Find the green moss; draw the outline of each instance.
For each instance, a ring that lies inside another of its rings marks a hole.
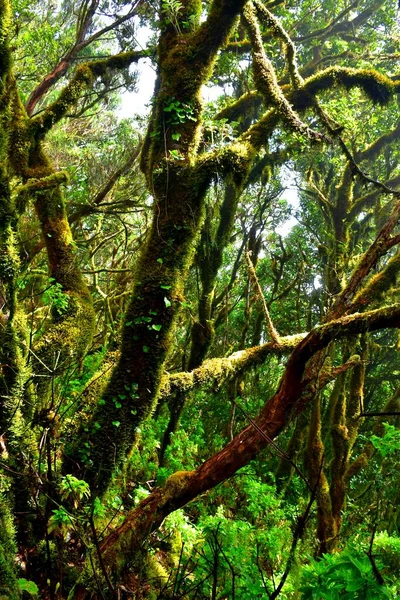
[[[19,592],[19,587],[17,581],[15,563],[15,558],[17,549],[14,540],[15,533],[11,515],[11,511],[8,502],[2,493],[0,499],[0,596],[12,600],[17,600],[22,596]]]
[[[10,31],[12,15],[10,2],[7,0],[1,0],[0,3],[0,81],[0,85],[3,84],[4,78],[8,73],[10,69],[10,54],[8,48],[8,39]]]
[[[395,286],[399,275],[400,265],[400,252],[398,251],[388,262],[383,271],[371,277],[363,289],[355,297],[353,305],[360,308],[374,303],[380,300],[391,288]]]
[[[67,173],[63,171],[59,172],[55,172],[41,178],[40,179],[32,178],[25,184],[16,189],[16,193],[20,195],[30,193],[37,191],[46,190],[56,187],[62,184],[67,184],[69,179]]]
[[[62,91],[56,100],[40,113],[31,120],[33,126],[38,137],[43,137],[46,132],[57,122],[63,117],[71,105],[75,104],[80,97],[84,89],[94,82],[94,77],[92,69],[86,63],[78,67],[71,81]]]
[[[164,501],[168,501],[172,500],[177,497],[179,497],[182,492],[189,484],[195,473],[195,471],[179,471],[172,474],[166,481],[163,488],[162,493]]]
[[[331,67],[307,79],[302,89],[313,96],[338,85],[342,86],[347,90],[357,87],[362,89],[372,102],[384,105],[388,103],[395,91],[395,84],[386,76],[372,69],[358,69],[342,67]]]

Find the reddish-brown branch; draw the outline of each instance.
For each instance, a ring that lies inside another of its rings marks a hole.
[[[293,410],[304,389],[303,376],[308,360],[327,345],[332,339],[369,330],[375,330],[387,327],[398,327],[400,323],[400,304],[362,314],[347,316],[314,329],[295,349],[288,361],[285,372],[278,390],[269,400],[255,421],[257,428],[249,425],[219,452],[201,465],[196,471],[176,473],[169,478],[163,488],[158,488],[133,511],[128,516],[124,523],[103,541],[101,548],[106,564],[111,565],[115,564],[116,553],[131,551],[153,530],[157,528],[169,513],[183,506],[199,495],[219,484],[251,461],[267,443],[266,438],[274,439],[289,422]],[[265,436],[258,433],[258,428],[264,432]]]

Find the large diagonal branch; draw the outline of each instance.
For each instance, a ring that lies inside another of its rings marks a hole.
[[[109,566],[115,565],[117,557],[126,552],[131,553],[135,547],[143,541],[152,530],[156,529],[167,515],[186,504],[202,493],[214,487],[231,476],[254,458],[260,450],[268,445],[268,439],[273,440],[290,421],[291,415],[304,389],[303,378],[307,362],[318,352],[327,346],[331,340],[358,333],[400,326],[400,303],[363,314],[357,314],[332,321],[311,331],[304,340],[298,344],[288,361],[283,378],[277,391],[266,404],[255,422],[257,426],[249,425],[218,453],[209,459],[194,471],[176,473],[169,478],[163,488],[157,488],[129,514],[124,523],[107,537],[103,542],[101,548],[105,562]],[[260,428],[264,435],[259,434]]]

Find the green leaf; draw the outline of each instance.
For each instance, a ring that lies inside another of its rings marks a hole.
[[[357,591],[358,590],[362,588],[364,584],[364,581],[361,579],[355,579],[355,580],[347,582],[346,585],[346,591],[351,592]]]
[[[112,421],[113,426],[117,427],[117,429],[120,425],[121,424],[120,421],[115,420],[117,421]]]
[[[33,596],[34,596],[38,595],[39,591],[39,589],[37,585],[32,581],[28,580],[24,578],[20,578],[17,580],[20,591],[26,592]]]
[[[153,324],[152,327],[153,330],[160,331],[162,329],[162,325],[160,324]]]
[[[93,515],[96,517],[100,517],[100,518],[105,516],[105,509],[101,502],[100,498],[96,496],[93,502]]]
[[[167,308],[171,306],[171,304],[170,300],[166,297],[164,297],[164,301],[165,305]]]
[[[184,160],[184,157],[180,154],[178,150],[169,150],[169,153],[171,157],[175,160]]]

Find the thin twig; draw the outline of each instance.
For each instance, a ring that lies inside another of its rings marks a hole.
[[[280,343],[280,338],[278,333],[275,328],[269,313],[265,298],[263,293],[251,259],[250,253],[249,251],[245,253],[245,257],[247,262],[249,273],[250,278],[255,289],[257,295],[262,305],[263,311],[266,321],[268,330],[272,340],[277,343]]]
[[[278,586],[270,596],[269,595],[270,600],[275,600],[280,593],[286,581],[292,567],[295,557],[295,553],[298,542],[303,534],[309,518],[310,511],[316,497],[324,461],[324,456],[322,456],[317,479],[311,493],[310,499],[304,512],[297,520],[296,526],[293,533],[293,537],[288,559],[286,565],[285,569]]]

